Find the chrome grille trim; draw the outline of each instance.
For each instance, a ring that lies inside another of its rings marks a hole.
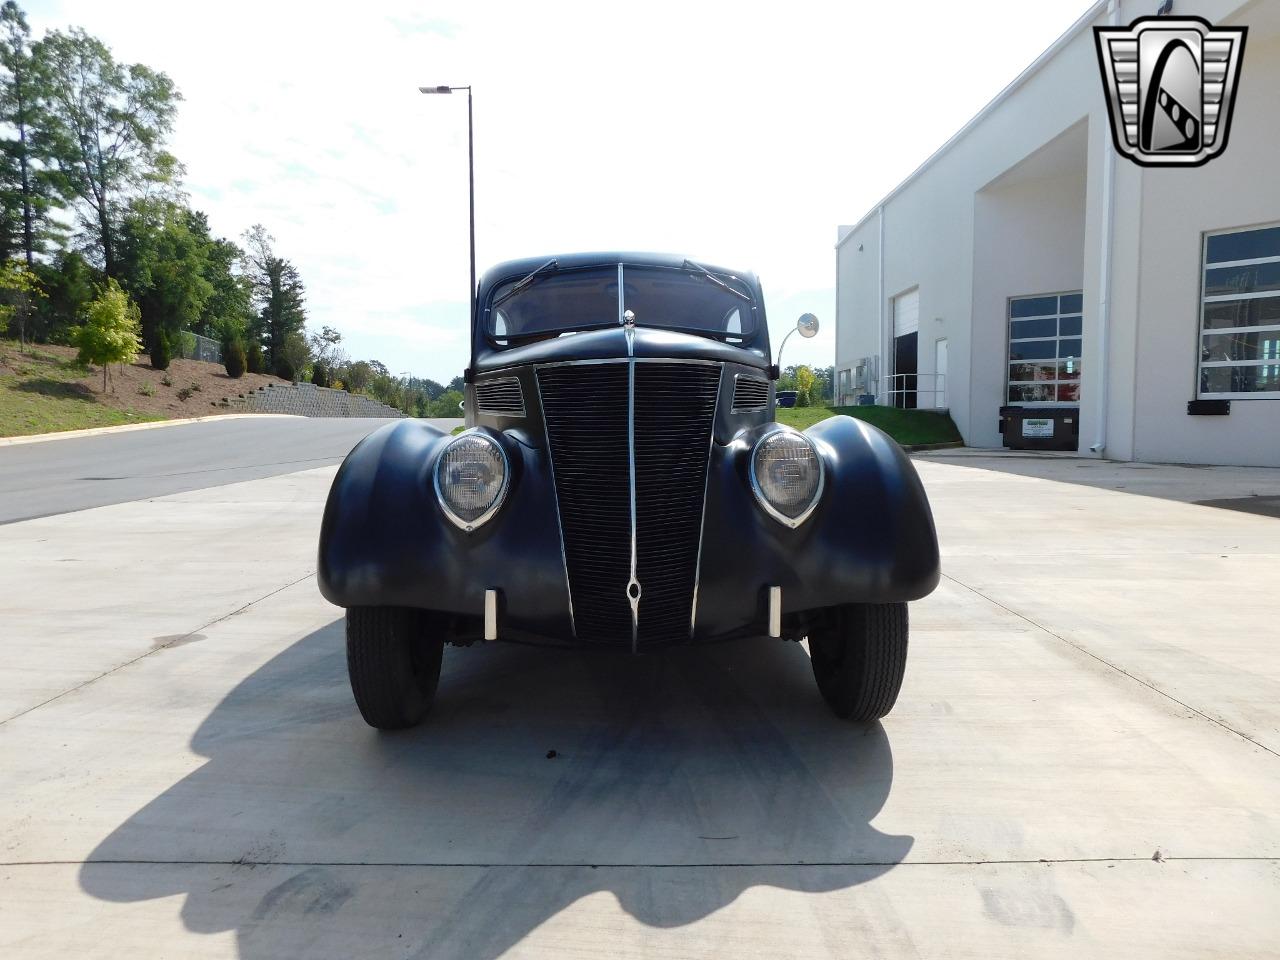
[[[554,458],[551,453],[551,447],[544,407],[542,400],[541,385],[539,378],[534,375],[535,388],[538,392],[539,412],[542,417],[548,462],[551,474],[553,497],[555,504],[557,525],[560,541],[560,549],[564,573],[571,629],[575,638],[577,637],[577,629],[574,614],[572,591],[565,545],[564,527],[562,521],[556,484]]]
[[[708,445],[707,465],[705,471],[701,521],[700,519],[697,556],[695,561],[693,594],[690,614],[689,637],[693,639],[695,631],[700,580],[700,569],[705,526],[706,505],[711,466],[711,461],[715,445],[715,425],[717,421],[719,401],[723,386],[724,371],[722,366],[717,382],[716,399],[711,421],[712,425]]]

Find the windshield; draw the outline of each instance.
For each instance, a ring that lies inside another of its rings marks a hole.
[[[530,278],[523,288],[517,290],[518,278],[495,288],[490,301],[488,332],[501,343],[521,343],[579,331],[617,325],[622,310],[632,311],[637,326],[657,327],[713,336],[737,343],[754,333],[756,308],[749,286],[730,276],[710,276],[701,270],[623,266],[623,301],[618,301],[619,270],[617,265],[559,272],[548,270]]]

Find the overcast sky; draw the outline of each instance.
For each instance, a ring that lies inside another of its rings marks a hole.
[[[833,363],[836,225],[855,222],[1087,10],[1086,0],[935,2],[650,3],[625,7],[602,3],[275,2],[267,0],[190,4],[166,0],[26,0],[34,32],[77,24],[107,42],[119,60],[144,63],[169,73],[184,95],[171,148],[187,167],[187,190],[217,232],[232,238],[259,221],[278,239],[278,252],[296,263],[306,284],[310,327],[337,326],[354,358],[381,358],[391,369],[445,381],[461,372],[467,361],[466,98],[419,95],[422,84],[474,84],[479,266],[514,257],[599,249],[667,250],[761,274],[775,345],[802,311],[817,312],[824,329],[813,341],[791,338],[783,362]]]

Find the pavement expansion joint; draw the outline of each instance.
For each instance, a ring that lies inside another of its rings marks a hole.
[[[944,572],[943,577],[1048,635],[1084,654],[1099,663],[1175,703],[1199,717],[1244,740],[1273,756],[1280,757],[1280,753],[1221,720],[1174,696],[1160,687],[1140,677],[1072,640],[993,598],[974,587]]]
[[[660,863],[609,862],[520,862],[374,861],[337,860],[332,861],[216,860],[116,859],[0,861],[0,867],[18,867],[104,865],[172,867],[176,866],[261,867],[311,868],[322,867],[476,869],[654,869],[667,870],[725,868],[750,869],[770,868],[945,867],[998,866],[1143,863],[1280,863],[1280,857],[1253,856],[1160,856],[1045,858],[955,860],[775,861]]]
[[[223,615],[217,617],[184,633],[175,635],[167,642],[156,645],[144,653],[120,663],[108,670],[58,693],[42,701],[1,720],[0,727],[27,714],[97,682],[122,670],[143,659],[184,641],[192,636],[245,611],[262,602],[286,590],[315,576],[315,571],[310,572],[264,594]]]

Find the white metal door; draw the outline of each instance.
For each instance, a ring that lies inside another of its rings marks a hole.
[[[948,343],[947,338],[941,338],[935,341],[935,362],[934,407],[939,408],[948,408],[947,379]]]

